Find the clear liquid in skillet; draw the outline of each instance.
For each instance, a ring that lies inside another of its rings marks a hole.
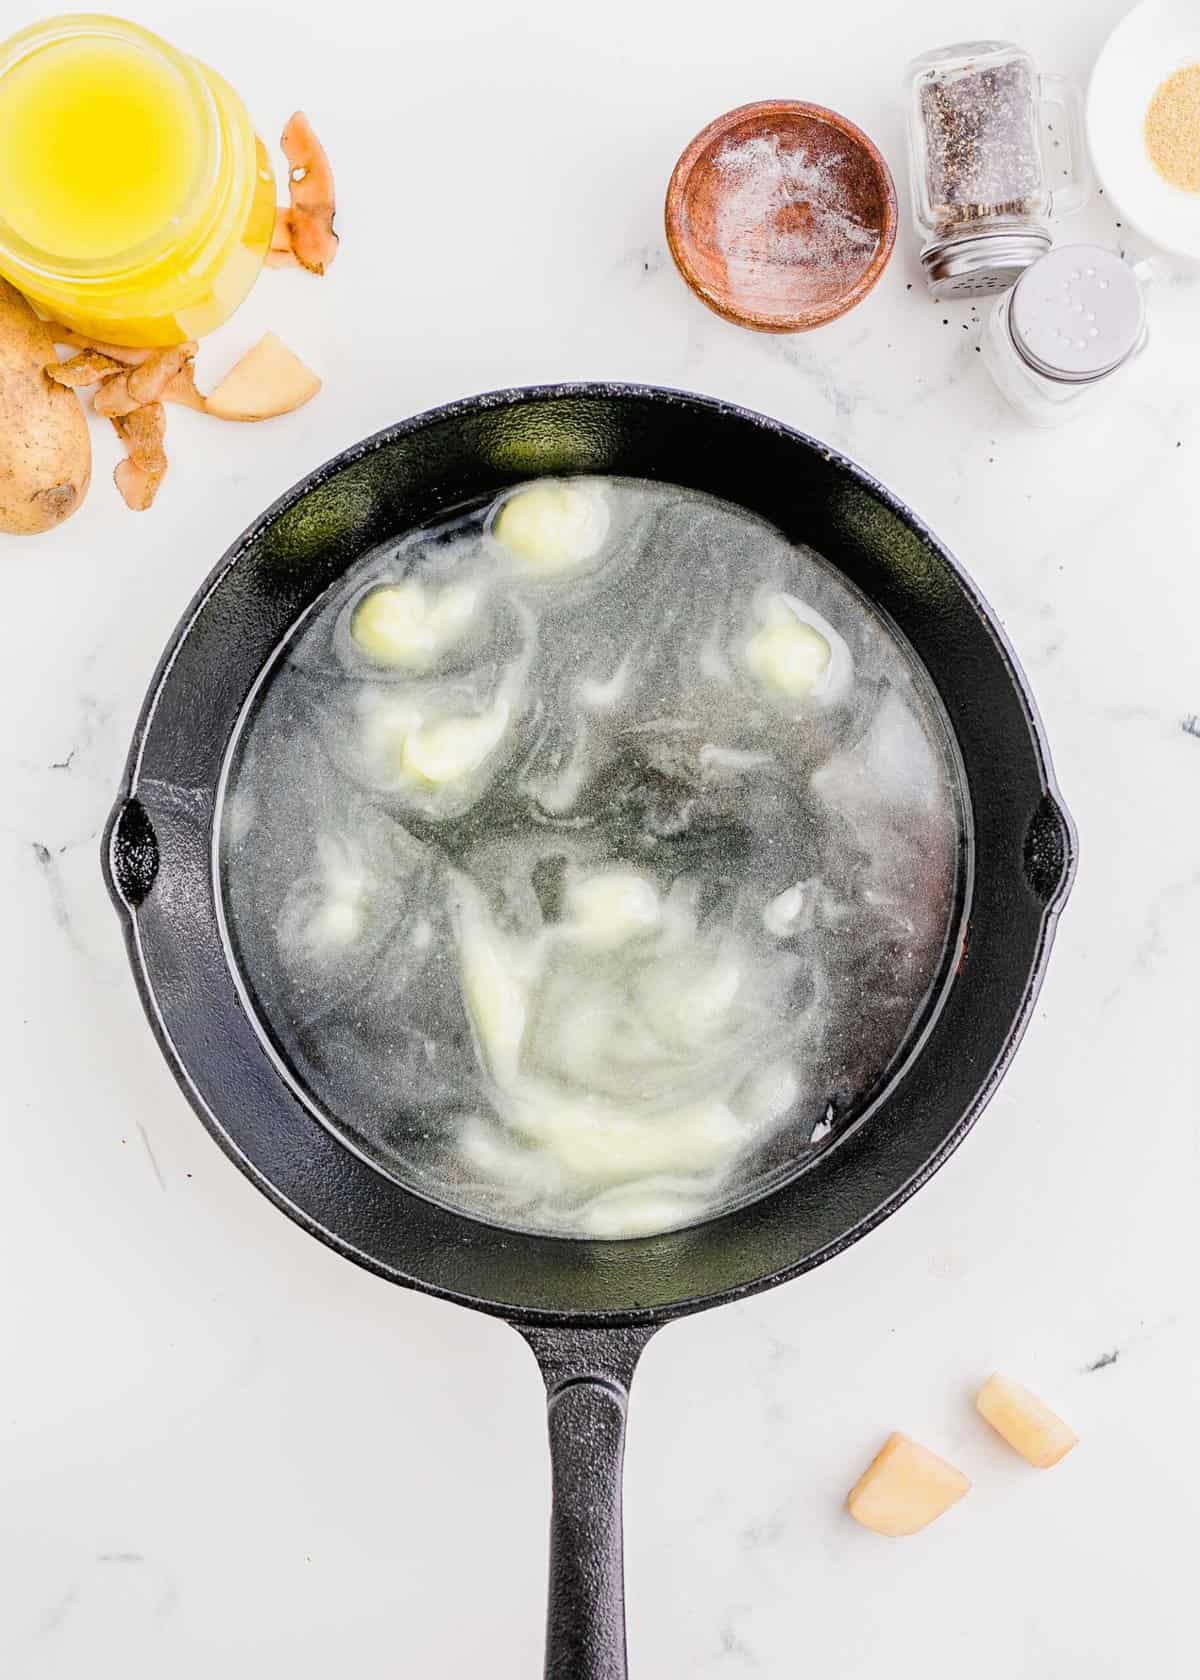
[[[567,480],[536,485],[367,555],[305,622],[277,665],[239,735],[221,816],[221,870],[227,925],[251,1005],[305,1095],[338,1132],[394,1178],[461,1212],[528,1231],[611,1238],[682,1227],[751,1199],[800,1168],[877,1090],[927,1007],[958,906],[961,798],[948,726],[926,674],[876,612],[820,559],[737,507],[693,492],[638,480]]]

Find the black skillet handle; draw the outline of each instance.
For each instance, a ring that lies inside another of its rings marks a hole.
[[[655,1327],[584,1330],[516,1326],[534,1351],[546,1383],[552,1479],[549,1593],[545,1670],[546,1680],[627,1680],[623,1563],[622,1476],[628,1392],[636,1364]]]

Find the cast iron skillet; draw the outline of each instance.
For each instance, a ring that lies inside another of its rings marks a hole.
[[[1031,695],[994,619],[952,557],[903,505],[851,461],[770,419],[715,401],[651,387],[585,385],[502,392],[460,402],[385,430],[329,462],[277,502],[226,554],[189,607],[157,669],[134,736],[123,788],[104,836],[104,864],[141,996],[162,1051],[201,1119],[242,1170],[288,1215],[343,1254],[389,1279],[510,1320],[530,1344],[546,1379],[554,1477],[546,1674],[575,1680],[617,1680],[626,1674],[620,1488],[627,1392],[637,1359],[653,1332],[670,1319],[772,1286],[830,1258],[895,1210],[943,1163],[977,1118],[1015,1048],[1032,1008],[1074,862],[1074,834],[1057,792]],[[576,472],[660,479],[727,497],[816,548],[894,619],[929,669],[957,737],[971,811],[970,881],[936,1009],[880,1099],[799,1177],[751,1205],[683,1233],[611,1243],[514,1235],[438,1207],[391,1181],[348,1149],[290,1090],[241,1004],[217,925],[214,816],[221,769],[244,703],[262,669],[302,612],[365,550],[458,504],[483,498],[522,478]]]

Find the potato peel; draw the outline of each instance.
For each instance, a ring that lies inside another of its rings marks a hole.
[[[119,417],[132,413],[140,405],[129,393],[126,373],[122,373],[104,381],[96,392],[93,401],[93,409],[98,415],[115,420]]]
[[[113,417],[113,424],[127,451],[127,458],[119,463],[114,472],[114,481],[126,504],[132,511],[145,511],[152,505],[166,473],[168,464],[165,449],[165,409],[158,401],[139,406],[128,415]]]
[[[327,156],[304,113],[297,110],[284,127],[280,142],[289,167],[289,208],[282,215],[287,244],[298,263],[310,272],[322,276],[335,260],[339,240],[333,227],[336,205],[333,172]],[[283,255],[285,249],[279,241],[279,220],[272,242],[272,251]]]
[[[194,364],[189,360],[168,380],[161,393],[161,400],[188,407],[201,412],[207,412],[207,400],[196,387]]]
[[[63,362],[51,362],[46,365],[45,372],[55,383],[74,389],[92,386],[123,370],[123,364],[97,350],[85,350]]]
[[[167,385],[191,360],[194,353],[187,345],[157,351],[125,376],[128,393],[139,405],[159,402]]]
[[[133,511],[147,511],[152,504],[162,481],[162,475],[155,475],[138,466],[128,457],[119,462],[114,471],[114,481],[128,508]]]
[[[119,363],[130,366],[140,365],[159,352],[154,348],[137,348],[118,345],[90,337],[54,321],[47,321],[45,325],[54,343],[64,345],[84,351],[95,351]],[[178,348],[194,355],[197,349],[196,341],[190,340],[170,348]]]
[[[136,464],[149,470],[165,472],[167,464],[164,444],[166,427],[165,412],[162,403],[154,402],[140,407],[129,415],[114,420],[114,426],[125,445],[129,456]]]

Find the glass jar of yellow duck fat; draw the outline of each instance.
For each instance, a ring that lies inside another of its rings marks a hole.
[[[238,95],[214,72],[133,23],[101,15],[68,15],[37,24],[0,45],[0,272],[47,316],[92,337],[132,346],[164,345],[201,337],[225,320],[240,305],[260,272],[274,227],[275,185],[266,152]]]

